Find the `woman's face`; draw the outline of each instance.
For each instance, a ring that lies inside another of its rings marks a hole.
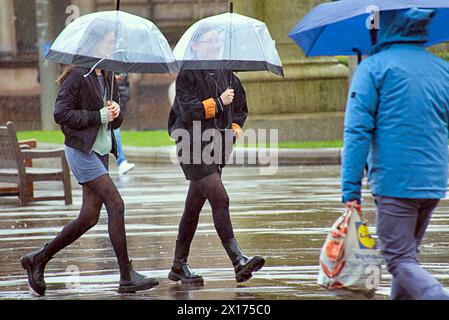
[[[112,32],[107,33],[103,40],[98,44],[97,49],[97,56],[100,57],[110,56],[115,50],[115,44],[116,46],[115,40],[115,36],[114,32],[110,31]]]
[[[195,52],[199,59],[208,60],[215,60],[219,59],[222,47],[222,43],[220,41],[220,35],[216,30],[212,30],[208,32],[203,34],[202,34],[198,41],[194,44],[193,44],[192,48]]]

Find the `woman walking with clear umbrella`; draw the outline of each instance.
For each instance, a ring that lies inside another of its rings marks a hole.
[[[60,125],[65,137],[66,156],[72,171],[83,190],[82,206],[78,218],[66,225],[58,235],[41,249],[25,255],[20,260],[22,265],[27,272],[30,286],[40,295],[44,295],[46,290],[44,275],[46,265],[54,255],[72,243],[97,224],[103,203],[108,213],[108,232],[116,256],[120,271],[119,293],[130,293],[151,288],[158,285],[158,281],[138,273],[134,269],[128,255],[124,216],[125,206],[121,196],[109,174],[108,167],[108,158],[110,153],[117,157],[117,146],[113,130],[119,128],[123,120],[123,113],[118,103],[119,97],[114,75],[104,71],[162,73],[176,71],[176,65],[168,43],[159,30],[148,20],[119,11],[110,11],[89,14],[81,17],[64,29],[53,44],[47,59],[52,61],[69,65],[59,79],[61,85],[57,96],[54,115],[55,121]]]
[[[234,267],[237,283],[249,280],[254,272],[259,270],[266,262],[262,256],[248,257],[242,253],[234,234],[230,217],[229,198],[222,181],[222,169],[228,161],[235,141],[241,134],[248,112],[245,90],[237,76],[231,71],[268,71],[278,75],[283,75],[282,65],[273,41],[265,24],[261,21],[233,13],[233,5],[231,0],[230,12],[202,19],[191,26],[183,35],[174,50],[174,54],[180,66],[181,71],[176,81],[176,97],[170,114],[168,126],[170,135],[176,140],[178,148],[178,160],[186,178],[190,183],[183,214],[180,222],[173,266],[168,279],[185,283],[203,283],[203,278],[191,271],[187,262],[191,243],[197,227],[200,213],[206,200],[210,203],[215,227],[223,245]],[[195,136],[201,141],[195,145]]]
[[[46,289],[44,274],[45,267],[54,255],[72,243],[97,224],[102,206],[105,205],[108,213],[108,226],[109,236],[116,255],[120,270],[120,280],[119,293],[125,293],[148,289],[158,284],[155,279],[149,278],[135,272],[129,259],[126,239],[124,215],[124,201],[108,173],[108,154],[111,153],[117,156],[116,142],[111,130],[119,128],[123,120],[123,115],[116,101],[120,100],[116,89],[112,94],[115,101],[108,100],[111,95],[112,76],[99,69],[84,77],[89,72],[88,68],[68,66],[59,79],[61,86],[56,101],[54,117],[56,122],[60,124],[65,137],[66,156],[72,171],[82,188],[82,206],[78,218],[66,225],[58,235],[41,249],[23,256],[20,260],[24,268],[28,273],[29,285],[39,294],[44,296]],[[98,45],[94,48],[100,57],[111,52],[113,48],[115,34],[110,28],[103,25],[97,25]]]
[[[222,156],[215,158],[217,162],[209,163],[203,157],[199,163],[195,163],[193,151],[188,154],[179,154],[179,161],[186,178],[190,183],[183,214],[180,222],[173,265],[168,277],[173,281],[179,281],[184,284],[202,284],[204,280],[202,276],[196,274],[191,270],[187,261],[189,255],[191,243],[198,225],[199,217],[206,200],[210,203],[215,227],[223,245],[234,267],[237,282],[243,282],[248,280],[252,277],[252,273],[259,270],[266,262],[262,256],[248,257],[242,252],[234,235],[229,208],[229,197],[222,181],[222,170],[228,159],[232,146],[226,145],[226,141],[233,141],[240,136],[248,113],[245,91],[239,80],[234,74],[220,70],[186,70],[179,73],[176,83],[176,93],[175,102],[171,111],[168,125],[170,134],[177,140],[178,146],[184,142],[176,136],[179,129],[189,133],[191,146],[189,150],[195,150],[193,134],[195,125],[201,132],[201,136],[207,130],[214,130],[214,136],[208,141],[201,142],[201,154],[207,153],[208,144],[213,143],[212,156],[219,154]],[[193,44],[192,48],[199,57],[206,60],[213,60],[221,49],[218,39],[219,35],[215,27],[211,26],[197,37]],[[232,119],[231,130],[218,130],[217,127],[221,128],[227,126],[228,119]]]

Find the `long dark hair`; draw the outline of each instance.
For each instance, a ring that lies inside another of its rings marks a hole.
[[[73,65],[68,65],[66,66],[65,66],[63,71],[61,75],[60,75],[56,81],[62,84],[64,81],[73,70],[76,67]]]

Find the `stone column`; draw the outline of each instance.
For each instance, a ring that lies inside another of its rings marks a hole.
[[[348,82],[348,68],[340,64],[333,58],[326,57],[314,58],[306,58],[300,48],[287,35],[303,17],[317,4],[325,1],[301,0],[284,1],[280,0],[234,0],[235,13],[249,16],[265,22],[276,45],[284,67],[285,79],[264,72],[250,73],[239,73],[247,92],[250,111],[248,126],[259,128],[279,128],[279,141],[298,140],[332,140],[341,138],[343,113],[347,94]]]
[[[58,87],[56,80],[60,74],[59,64],[43,60],[47,53],[52,43],[58,34],[64,27],[65,10],[68,3],[60,0],[36,0],[36,16],[38,40],[39,58],[39,70],[41,86],[41,122],[42,130],[52,130],[56,128],[53,117],[54,108]]]
[[[79,13],[80,15],[84,15],[96,11],[96,0],[72,0],[71,3],[79,8],[80,12]]]
[[[0,55],[16,55],[17,53],[15,34],[15,28],[14,13],[13,0],[2,0],[0,3]]]

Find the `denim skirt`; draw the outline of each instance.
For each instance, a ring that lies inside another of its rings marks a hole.
[[[79,184],[83,184],[96,179],[104,175],[108,174],[108,165],[109,155],[102,156],[95,152],[88,154],[82,151],[72,148],[68,146],[65,146],[65,154],[69,165],[73,174],[77,180]]]

